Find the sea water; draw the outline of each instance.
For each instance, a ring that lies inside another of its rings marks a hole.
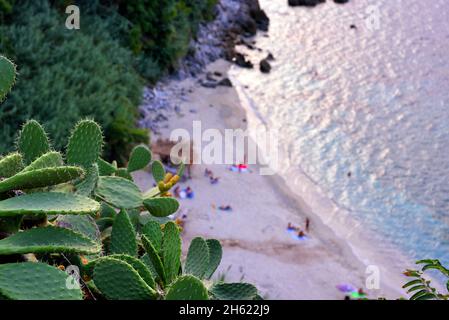
[[[242,100],[248,109],[250,123],[260,122],[270,128],[278,128],[281,159],[280,175],[287,179],[292,187],[325,222],[347,226],[342,235],[369,234],[369,242],[376,244],[380,251],[398,250],[410,259],[437,258],[449,264],[449,5],[447,0],[422,1],[418,0],[353,0],[343,6],[330,1],[314,8],[289,7],[286,0],[260,0],[261,4],[271,19],[270,32],[258,36],[256,45],[264,51],[246,50],[255,65],[253,70],[232,67],[230,74]],[[269,51],[274,57],[271,74],[260,74],[257,63],[266,56]]]

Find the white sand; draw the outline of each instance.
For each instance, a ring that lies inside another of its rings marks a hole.
[[[195,199],[181,200],[181,212],[188,216],[184,232],[184,250],[185,252],[191,239],[197,236],[219,239],[224,247],[223,261],[216,275],[225,274],[225,279],[230,282],[243,280],[256,284],[263,296],[270,299],[343,299],[344,295],[336,289],[336,285],[346,283],[365,289],[365,266],[355,257],[347,243],[337,237],[333,231],[322,223],[319,218],[311,213],[298,198],[292,195],[278,177],[260,176],[256,166],[250,166],[252,173],[235,173],[228,170],[226,165],[196,165],[193,169],[193,179],[180,185],[184,187],[191,186],[195,192]],[[189,79],[179,82],[173,81],[170,85],[192,91],[181,100],[180,106],[183,116],[173,114],[170,118],[170,126],[162,131],[162,137],[169,137],[171,130],[179,127],[192,131],[192,120],[202,120],[202,129],[213,128],[223,130],[227,128],[245,128],[245,112],[240,106],[235,89],[226,87],[211,89],[201,87],[193,80]],[[311,219],[310,239],[306,241],[295,240],[286,230],[286,225],[290,222],[303,227],[306,215]],[[397,283],[392,286],[398,290],[390,288],[388,279],[382,279],[381,290],[369,291],[370,297],[380,297],[397,298],[401,294]],[[218,61],[208,68],[212,71],[219,71],[225,74],[229,66],[225,61]],[[215,176],[220,177],[220,182],[212,186],[204,175],[205,168],[212,170]],[[144,190],[152,185],[152,181],[147,174],[136,176],[140,185]],[[233,211],[227,212],[218,210],[219,205],[232,205]],[[152,141],[156,140],[159,136],[153,136]]]

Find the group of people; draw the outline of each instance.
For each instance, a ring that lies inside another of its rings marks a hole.
[[[296,232],[298,237],[301,238],[302,238],[306,237],[306,234],[309,233],[310,227],[310,219],[308,218],[306,218],[305,222],[305,226],[304,231],[302,228],[295,226],[291,223],[289,221],[287,228],[288,231],[291,231]]]
[[[194,197],[194,193],[193,189],[189,186],[184,189],[181,189],[180,186],[176,186],[176,187],[173,192],[175,197],[177,198],[186,199],[193,199]]]
[[[212,171],[206,168],[205,171],[205,176],[209,178],[211,184],[213,184],[213,185],[218,183],[219,181],[219,177],[215,177]]]

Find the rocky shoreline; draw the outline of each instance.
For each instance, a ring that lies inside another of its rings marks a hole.
[[[152,87],[145,87],[143,95],[143,99],[140,109],[140,116],[139,126],[150,129],[154,134],[158,134],[162,128],[166,127],[169,119],[169,114],[175,112],[180,114],[179,105],[186,93],[184,89],[178,90],[171,85],[173,79],[182,80],[190,77],[196,79],[203,87],[212,88],[219,86],[231,87],[232,83],[224,74],[204,73],[205,67],[221,58],[245,68],[253,68],[253,64],[241,53],[236,50],[236,45],[244,45],[252,50],[261,50],[255,46],[253,38],[259,31],[266,32],[269,28],[269,18],[261,8],[258,0],[220,0],[216,7],[216,18],[211,22],[201,25],[196,37],[191,43],[190,54],[180,61],[178,71],[162,80]],[[260,68],[261,72],[269,72],[271,68],[268,61],[274,57],[268,56],[261,64]]]

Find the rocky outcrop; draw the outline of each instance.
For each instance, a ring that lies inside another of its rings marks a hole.
[[[269,73],[271,70],[271,66],[269,62],[268,63],[268,59],[264,59],[260,61],[260,71],[263,73]]]
[[[246,39],[253,36],[259,31],[267,31],[269,27],[269,18],[260,6],[259,0],[220,0],[217,6],[217,14],[215,20],[205,24],[201,25],[195,41],[192,40],[190,54],[180,62],[179,69],[177,76],[183,78],[190,76],[195,76],[201,73],[205,66],[218,59],[223,58],[246,68],[253,68],[252,63],[235,50],[236,43],[246,43],[248,48],[252,46]]]

